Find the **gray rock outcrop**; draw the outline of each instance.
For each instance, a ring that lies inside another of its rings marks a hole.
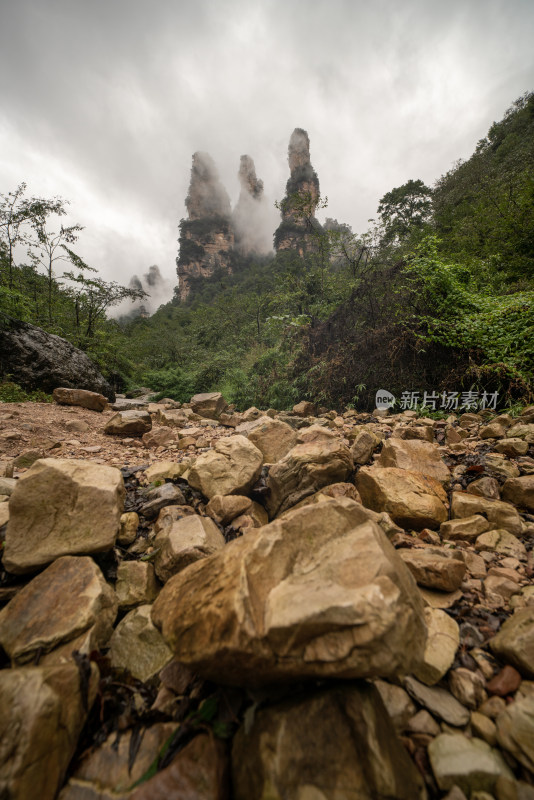
[[[56,387],[88,390],[102,394],[112,403],[115,399],[115,394],[111,386],[86,354],[64,339],[28,323],[13,320],[4,324],[0,329],[0,377],[9,375],[11,379],[27,390],[42,390],[51,394]]]

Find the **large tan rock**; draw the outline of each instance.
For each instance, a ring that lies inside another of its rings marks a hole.
[[[221,393],[215,392],[194,395],[191,399],[191,407],[193,412],[203,418],[218,419],[219,415],[224,412],[228,405],[224,399]]]
[[[522,675],[530,679],[534,679],[534,606],[519,609],[503,624],[495,637],[489,641],[491,649],[506,662],[516,667]]]
[[[367,463],[371,458],[376,447],[379,445],[380,441],[379,437],[371,430],[366,427],[361,428],[355,437],[351,448],[351,452],[353,457],[354,463],[362,465]]]
[[[234,738],[232,755],[234,799],[239,800],[261,800],[285,798],[304,800],[331,800],[389,798],[400,800],[414,800],[426,798],[423,780],[397,736],[376,689],[370,684],[350,685],[323,690],[256,712],[249,730],[243,725]]]
[[[500,713],[496,719],[497,737],[500,745],[511,754],[532,773],[534,769],[534,694],[516,700],[507,706],[505,710]]]
[[[519,421],[508,429],[506,435],[510,438],[518,438],[524,440],[530,444],[534,443],[534,423],[524,423]]]
[[[275,463],[284,457],[297,443],[297,435],[296,431],[283,421],[264,416],[254,422],[245,424],[250,426],[248,437],[251,442],[262,452],[265,463]]]
[[[507,530],[516,536],[522,532],[522,521],[516,509],[509,503],[497,500],[491,500],[487,498],[463,492],[457,491],[452,493],[451,504],[451,518],[463,518],[475,515],[481,515],[487,518],[493,528],[501,528]]]
[[[503,529],[495,529],[482,534],[475,540],[475,548],[479,551],[484,551],[495,552],[505,556],[512,557],[523,561],[527,561],[527,552],[524,544],[514,535]]]
[[[57,404],[83,407],[95,411],[102,412],[106,407],[108,402],[106,397],[99,393],[86,390],[66,388],[56,388],[53,392],[53,398]]]
[[[152,427],[152,421],[148,411],[140,410],[128,410],[124,411],[120,411],[113,416],[106,424],[104,428],[104,434],[117,435],[140,436],[150,431]]]
[[[513,775],[499,752],[480,739],[475,738],[469,739],[461,733],[447,733],[439,734],[429,745],[428,752],[433,772],[439,787],[442,791],[447,791],[456,785],[470,796],[477,790],[491,792],[499,776],[504,776],[513,779]]]
[[[190,469],[187,479],[191,487],[199,490],[209,499],[218,494],[222,495],[233,494],[247,494],[259,477],[263,461],[262,453],[245,437],[241,435],[235,435],[218,440],[214,448],[198,457]]]
[[[131,610],[119,623],[113,632],[109,644],[109,656],[112,667],[127,670],[134,677],[145,682],[156,676],[163,667],[172,660],[173,656],[151,619],[151,605],[145,604]]]
[[[166,582],[175,574],[189,565],[199,560],[208,557],[225,546],[225,540],[217,526],[211,518],[197,515],[188,515],[174,522],[171,527],[162,531],[156,536],[155,545],[157,552],[155,560],[155,568],[157,576],[162,582]]]
[[[534,475],[525,475],[520,477],[510,477],[505,482],[502,491],[503,500],[514,504],[529,511],[534,511]]]
[[[455,552],[445,551],[439,551],[433,548],[417,549],[400,549],[399,554],[412,573],[418,585],[446,592],[454,592],[460,587],[467,568],[461,556]]]
[[[313,403],[306,401],[302,401],[297,404],[293,406],[292,413],[298,416],[302,417],[306,417],[313,416],[315,412],[315,406]]]
[[[144,446],[148,448],[167,447],[171,444],[176,443],[176,435],[172,428],[168,426],[161,426],[156,429],[154,429],[142,435],[142,439]]]
[[[421,598],[411,575],[379,527],[367,519],[365,510],[352,500],[342,499],[308,506],[232,542],[217,554],[190,566],[170,579],[153,605],[153,619],[180,661],[203,675],[223,683],[253,685],[309,677],[345,677],[389,676],[409,670],[422,656],[426,635]]]
[[[414,439],[406,440],[398,438],[390,438],[384,444],[377,465],[381,467],[393,467],[421,473],[436,480],[445,485],[450,482],[450,471],[441,458],[438,445],[429,442]]]
[[[112,548],[119,529],[125,494],[122,476],[118,469],[85,461],[46,458],[38,460],[18,481],[10,499],[10,517],[7,529],[4,556],[4,568],[16,574],[31,572],[61,556],[102,552]]]
[[[440,527],[440,534],[443,539],[452,540],[457,540],[474,541],[480,534],[489,530],[490,525],[487,519],[481,515],[475,514],[473,516],[449,520],[442,523]]]
[[[225,526],[234,519],[244,513],[251,508],[253,502],[250,498],[240,495],[214,495],[206,506],[206,513],[217,522]]]
[[[297,445],[280,461],[270,468],[267,483],[270,492],[267,501],[267,509],[271,517],[288,509],[309,495],[330,484],[346,481],[353,469],[352,452],[336,437],[302,443]]]
[[[495,452],[504,454],[513,457],[521,456],[526,454],[529,446],[528,442],[519,438],[506,438],[497,443],[493,448]]]
[[[117,600],[113,591],[106,582],[98,566],[88,557],[67,557],[57,560],[29,583],[23,587],[0,613],[0,643],[12,660],[22,663],[32,660],[38,651],[46,653],[91,629],[91,645],[95,648],[102,646],[109,640],[117,611]]]
[[[23,669],[1,670],[0,675],[0,796],[12,800],[28,800],[33,797],[42,800],[54,800],[63,782],[67,768],[76,748],[78,739],[90,709],[96,696],[99,676],[97,667],[93,664],[90,671],[85,697],[82,696],[80,674],[77,664],[56,667],[27,667]]]
[[[426,607],[424,611],[425,621],[427,625],[428,633],[423,659],[414,671],[415,677],[424,684],[431,686],[439,682],[453,664],[460,641],[460,633],[458,625],[454,619],[441,609]]]
[[[141,561],[122,561],[117,570],[117,580],[115,588],[118,603],[120,610],[128,610],[136,606],[152,603],[159,591],[159,585],[156,579],[153,564]]]
[[[396,523],[406,528],[422,529],[426,527],[434,529],[447,519],[448,514],[445,504],[447,495],[439,482],[420,473],[391,467],[362,467],[356,477],[356,485],[364,505],[374,510],[387,512]]]

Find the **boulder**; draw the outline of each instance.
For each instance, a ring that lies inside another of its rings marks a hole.
[[[439,682],[453,664],[460,641],[460,633],[458,625],[454,619],[441,609],[426,607],[424,613],[428,634],[422,662],[414,670],[415,677],[424,684],[431,686]]]
[[[498,655],[506,662],[516,667],[523,676],[530,679],[534,679],[534,606],[529,606],[515,611],[515,613],[504,622],[496,636],[489,643],[492,651]]]
[[[180,488],[172,483],[165,483],[149,491],[146,496],[148,500],[139,508],[139,513],[147,519],[154,519],[164,507],[175,505],[185,505],[185,498]]]
[[[139,515],[135,512],[129,512],[121,514],[120,519],[119,532],[117,536],[117,543],[122,546],[127,546],[131,544],[136,540],[139,523]]]
[[[146,682],[155,677],[164,666],[172,660],[172,653],[165,643],[160,633],[153,624],[151,618],[151,605],[145,604],[133,609],[121,620],[113,632],[109,644],[109,656],[112,667],[126,670],[134,677],[141,681]]]
[[[524,455],[527,453],[529,446],[528,442],[519,438],[506,438],[498,442],[493,448],[495,452],[502,453],[511,457],[515,457]]]
[[[377,463],[378,467],[393,467],[421,473],[438,481],[446,486],[450,481],[450,471],[441,458],[438,445],[426,441],[389,438],[384,444]]]
[[[423,706],[434,715],[451,725],[457,727],[465,725],[469,722],[470,714],[468,710],[455,698],[449,692],[442,688],[434,686],[427,686],[417,680],[413,676],[409,676],[404,679],[403,685],[408,692],[419,704]]]
[[[498,751],[492,748],[484,741],[475,738],[469,739],[461,733],[442,733],[429,744],[428,753],[433,772],[439,787],[444,792],[456,785],[469,796],[477,790],[492,792],[494,786],[499,776],[504,776],[513,780],[513,775]]]
[[[248,439],[241,435],[234,435],[217,441],[214,448],[198,457],[191,468],[188,477],[188,481],[190,486],[201,491],[204,496],[210,499],[216,495],[241,494],[247,494],[259,478],[263,462],[262,454]]]
[[[125,493],[122,475],[118,469],[85,461],[46,458],[39,460],[18,480],[9,502],[10,517],[7,529],[3,561],[5,569],[16,574],[34,571],[61,556],[102,552],[113,548],[119,528]]]
[[[235,736],[232,751],[234,800],[265,800],[269,798],[298,798],[303,800],[341,800],[345,798],[413,800],[426,798],[423,780],[391,726],[391,721],[374,686],[365,684],[347,685],[298,696],[285,702],[256,712],[249,727],[243,725]]]
[[[211,555],[225,546],[225,539],[211,518],[197,515],[189,515],[175,521],[170,528],[167,528],[156,536],[155,545],[157,551],[155,559],[155,568],[158,578],[163,582],[167,581],[178,572],[190,564]]]
[[[503,500],[532,512],[534,511],[534,475],[524,475],[520,477],[510,477],[505,482],[502,491]]]
[[[356,485],[364,505],[376,511],[386,511],[395,522],[402,527],[419,530],[423,528],[436,528],[447,519],[446,499],[447,495],[439,482],[420,473],[391,467],[362,467],[356,477]]]
[[[128,410],[118,412],[107,422],[104,428],[104,433],[110,435],[126,435],[130,436],[135,435],[139,436],[146,433],[152,429],[152,422],[149,412],[142,410]]]
[[[433,427],[425,425],[409,426],[399,425],[394,428],[392,435],[392,438],[396,438],[406,440],[417,440],[432,443],[434,442],[434,434]]]
[[[500,746],[508,752],[533,774],[534,772],[534,694],[516,700],[508,705],[496,718],[497,737]]]
[[[389,676],[408,671],[422,656],[426,634],[420,595],[409,572],[379,527],[367,518],[362,506],[346,498],[305,507],[227,544],[223,550],[192,565],[169,580],[153,605],[153,619],[180,661],[207,677],[222,683],[256,685],[308,677],[336,677],[341,678]]]
[[[522,530],[522,521],[515,507],[509,503],[493,500],[459,491],[454,491],[451,497],[451,515],[453,519],[469,517],[477,514],[486,517],[490,523],[492,528],[503,528],[516,535],[521,534]]]
[[[144,472],[148,482],[153,483],[161,481],[169,480],[173,481],[182,476],[190,465],[189,461],[176,462],[165,460],[150,465]]]
[[[302,401],[297,404],[293,406],[292,413],[298,416],[303,417],[309,417],[315,415],[315,406],[313,403],[306,401]]]
[[[270,468],[267,483],[269,494],[267,500],[267,509],[271,518],[291,507],[303,499],[327,485],[345,481],[353,470],[353,463],[350,450],[336,436],[322,440],[306,442],[295,446],[284,458]]]
[[[112,403],[115,399],[115,392],[86,354],[64,339],[41,329],[28,323],[13,320],[7,321],[3,320],[2,325],[2,346],[0,350],[0,376],[9,375],[11,379],[28,391],[40,389],[51,394],[56,387],[82,389],[102,394]]]
[[[473,516],[446,521],[440,524],[440,534],[443,539],[450,540],[464,540],[469,542],[474,541],[480,534],[489,530],[490,525],[487,519],[481,515],[477,514]]]
[[[480,535],[475,542],[475,548],[479,551],[484,551],[495,552],[508,557],[516,558],[523,561],[527,561],[527,552],[524,544],[514,535],[503,529],[498,529],[489,531]]]
[[[274,463],[282,459],[297,443],[297,435],[295,430],[285,423],[279,420],[264,416],[251,423],[245,423],[249,428],[247,435],[249,440],[261,451],[265,463]]]
[[[114,592],[106,582],[101,571],[91,558],[66,556],[58,559],[29,583],[19,590],[12,600],[0,611],[0,644],[14,662],[25,663],[33,659],[38,652],[46,653],[90,630],[92,635],[88,641],[93,648],[97,649],[108,642],[117,612],[117,600]]]
[[[467,487],[466,492],[489,499],[500,500],[500,485],[497,479],[493,477],[488,477],[486,476],[471,482]]]
[[[100,412],[101,412],[107,407],[107,399],[102,394],[81,389],[74,389],[62,387],[54,389],[53,394],[53,398],[55,402],[61,405],[77,406]]]
[[[363,465],[370,461],[374,451],[380,442],[379,437],[372,431],[364,428],[359,431],[354,439],[351,449],[352,456],[355,464]]]
[[[224,412],[228,405],[224,399],[221,393],[215,392],[207,393],[194,395],[191,399],[191,407],[193,412],[203,418],[216,419]]]
[[[157,429],[151,429],[148,433],[143,434],[142,439],[144,446],[148,448],[167,447],[171,444],[176,443],[176,437],[171,427],[167,426],[159,426]]]
[[[206,513],[217,522],[224,526],[251,508],[253,501],[248,497],[241,495],[214,495],[206,506]]]
[[[484,464],[486,472],[491,476],[501,481],[505,481],[510,478],[517,478],[520,474],[518,467],[512,462],[507,459],[505,455],[497,453],[488,453],[484,459]]]
[[[99,677],[96,665],[91,664],[84,696],[78,666],[73,664],[56,667],[27,667],[23,669],[9,669],[0,671],[0,789],[0,796],[14,800],[27,800],[32,797],[41,800],[54,800],[63,782],[67,768],[76,748],[78,739],[90,709],[96,697]]]
[[[534,422],[529,422],[527,423],[519,421],[507,430],[507,437],[512,438],[518,438],[523,440],[530,444],[534,443]]]
[[[446,592],[453,592],[459,589],[467,568],[461,556],[455,552],[439,551],[432,548],[414,549],[400,549],[399,554],[412,573],[418,585]]]
[[[159,591],[159,586],[155,576],[153,564],[141,561],[122,561],[117,570],[117,580],[115,588],[118,603],[120,610],[128,610],[136,606],[152,603]]]
[[[459,667],[450,671],[448,678],[449,686],[451,693],[465,706],[474,710],[478,708],[487,698],[487,694],[485,690],[485,680],[481,673],[464,667]]]

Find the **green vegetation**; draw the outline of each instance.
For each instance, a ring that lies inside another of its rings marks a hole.
[[[347,225],[328,219],[323,227],[312,225],[309,198],[295,197],[290,207],[301,223],[285,222],[278,234],[307,231],[316,243],[303,257],[288,249],[272,259],[246,259],[230,253],[231,276],[221,269],[208,279],[191,280],[192,293],[187,303],[169,302],[151,317],[121,320],[120,325],[106,318],[106,310],[129,291],[95,278],[60,235],[77,237],[77,226],[40,239],[41,252],[58,254],[70,261],[74,269],[63,278],[55,276],[56,260],[35,260],[15,265],[12,248],[24,225],[34,230],[24,215],[44,207],[50,217],[57,206],[34,198],[21,205],[21,227],[1,228],[0,311],[59,333],[90,353],[107,377],[120,376],[127,384],[148,385],[160,394],[184,401],[196,392],[219,390],[240,409],[250,406],[288,408],[301,398],[336,407],[373,408],[376,389],[386,388],[398,397],[405,390],[500,392],[500,404],[532,401],[534,364],[534,94],[527,94],[514,103],[501,121],[494,124],[469,160],[457,164],[431,188],[415,178],[385,194],[378,205],[377,220],[369,231],[356,236]],[[182,222],[181,229],[209,235],[214,220]]]
[[[53,402],[53,397],[40,390],[29,392],[24,391],[19,385],[5,378],[0,383],[0,402],[12,403],[17,402],[44,402],[49,403]]]

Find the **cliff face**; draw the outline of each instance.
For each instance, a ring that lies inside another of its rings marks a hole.
[[[310,160],[309,137],[305,130],[296,127],[291,136],[288,149],[288,162],[290,170],[290,176],[286,185],[286,195],[281,204],[281,212],[282,220],[275,234],[274,240],[276,251],[295,250],[302,256],[316,249],[316,241],[312,232],[314,228],[318,228],[319,224],[315,217],[315,212],[320,196],[319,182],[317,174],[313,168]]]
[[[220,181],[214,162],[208,154],[198,152],[193,155],[189,192],[185,202],[189,218],[180,222],[179,255],[177,262],[177,270],[179,282],[178,291],[180,300],[185,300],[189,295],[195,280],[210,277],[219,269],[227,273],[231,273],[231,256],[234,245],[234,237],[229,196]]]

